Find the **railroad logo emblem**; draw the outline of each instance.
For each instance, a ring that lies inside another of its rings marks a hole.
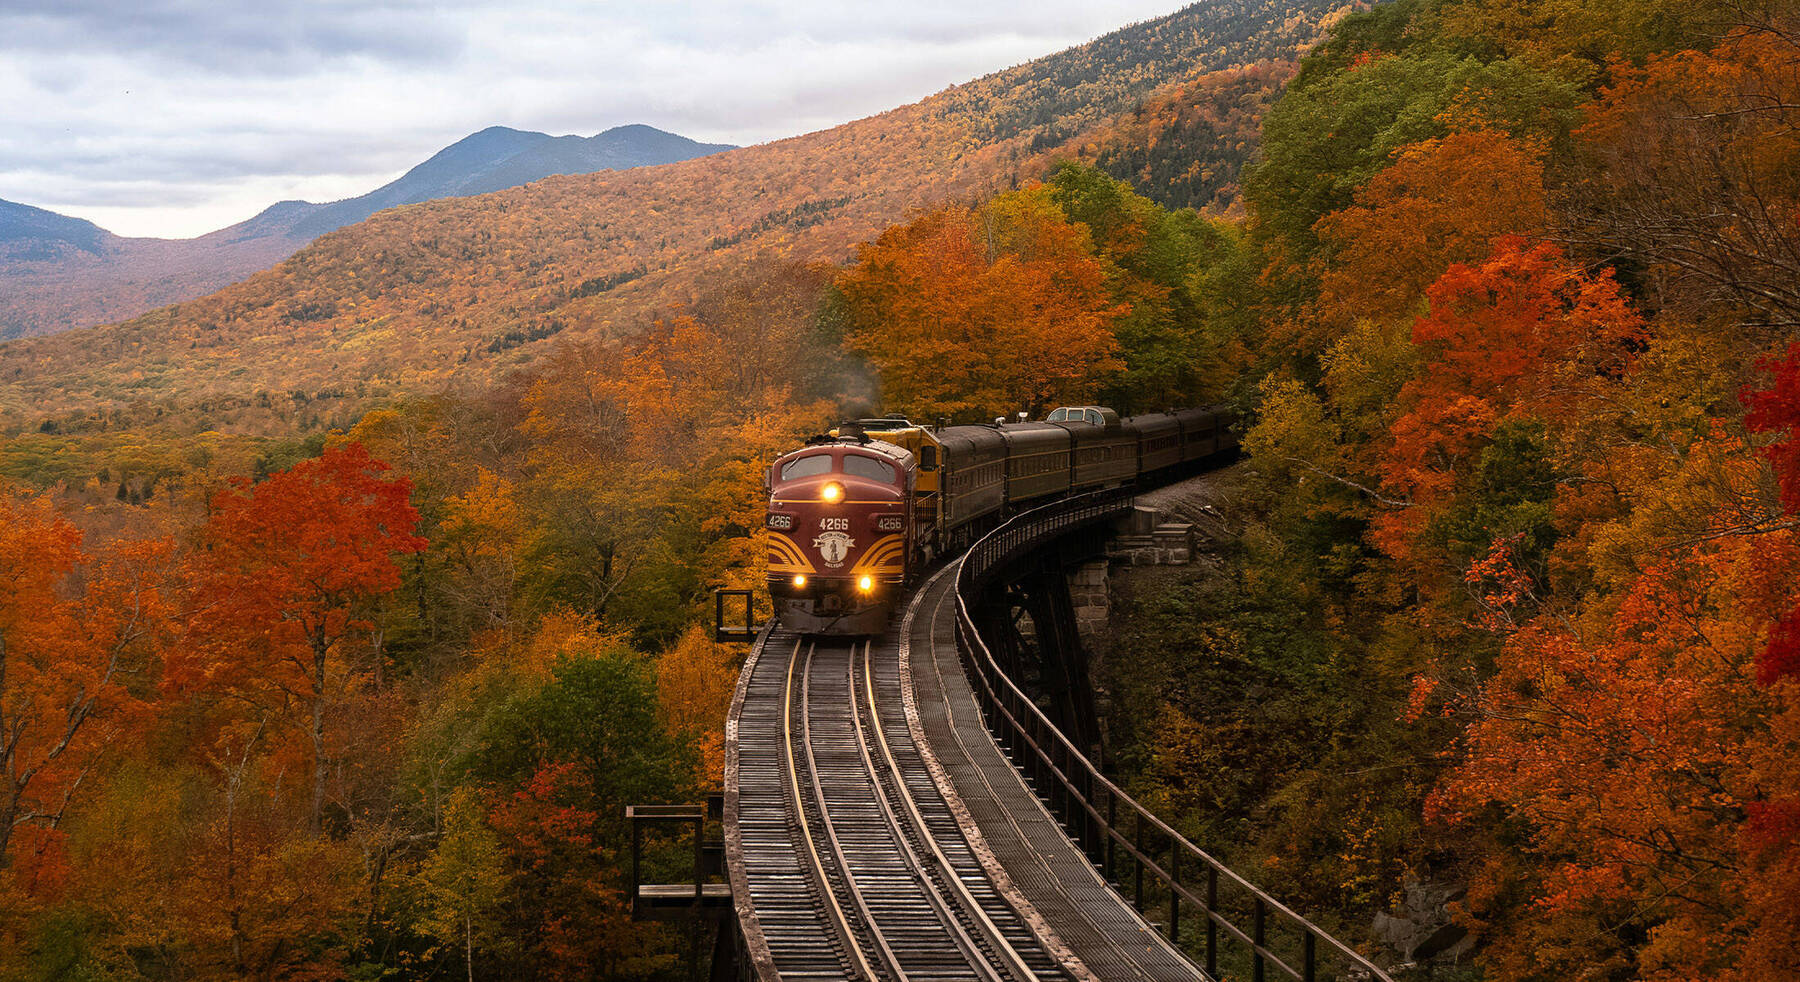
[[[829,531],[821,534],[813,540],[813,545],[819,552],[827,568],[837,568],[842,566],[851,548],[855,547],[855,541],[847,534],[841,531]]]

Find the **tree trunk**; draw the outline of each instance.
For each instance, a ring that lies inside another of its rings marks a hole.
[[[309,832],[316,838],[322,835],[322,815],[328,773],[323,741],[326,677],[326,656],[329,643],[316,637],[313,642],[315,655],[311,736],[315,756],[313,790],[309,824]]]
[[[240,978],[247,976],[247,968],[244,961],[243,943],[245,936],[242,928],[241,909],[237,894],[235,844],[235,810],[236,790],[235,785],[227,798],[226,859],[226,875],[227,899],[231,932],[231,947],[234,966]]]
[[[384,844],[377,849],[370,880],[369,908],[365,921],[365,934],[373,944],[381,898],[383,880],[391,849],[390,845]]]
[[[4,793],[3,803],[0,803],[0,873],[10,867],[9,842],[19,810],[19,791],[8,786]]]
[[[472,957],[472,913],[465,913],[465,949],[467,976],[468,982],[473,982]]]

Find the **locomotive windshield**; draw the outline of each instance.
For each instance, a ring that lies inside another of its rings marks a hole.
[[[822,453],[798,458],[783,465],[781,472],[781,480],[786,481],[830,473],[832,469],[832,460],[830,454]]]
[[[782,465],[780,471],[780,480],[784,482],[802,478],[819,476],[835,472],[889,484],[899,483],[896,471],[891,463],[875,457],[852,453],[844,453],[839,464],[835,464],[832,453],[824,452],[793,459]]]
[[[843,470],[846,474],[891,484],[896,482],[894,470],[890,463],[870,457],[854,454],[846,454],[843,459]]]

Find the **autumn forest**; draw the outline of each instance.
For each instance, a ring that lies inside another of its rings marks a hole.
[[[1123,785],[1184,833],[1407,979],[1775,982],[1800,977],[1800,15],[1792,0],[1392,0],[1375,5],[1232,0],[1185,10],[838,129],[661,167],[571,177],[381,212],[220,293],[119,324],[0,344],[0,979],[684,978],[681,932],[628,916],[626,804],[698,801],[721,784],[724,720],[743,650],[711,640],[712,591],[762,582],[762,477],[769,459],[846,415],[888,412],[967,421],[1091,400],[1127,413],[1224,401],[1240,413],[1244,459],[1216,477],[1227,503],[1213,563],[1138,581],[1114,611],[1107,754]],[[1433,947],[1391,926],[1410,918],[1449,939]]]

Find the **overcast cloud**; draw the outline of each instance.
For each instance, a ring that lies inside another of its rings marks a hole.
[[[584,135],[638,121],[708,142],[757,143],[819,129],[916,100],[943,87],[1076,44],[1125,24],[1173,11],[1182,0],[917,0],[901,4],[857,0],[581,2],[265,0],[230,4],[196,0],[0,0],[0,197],[92,220],[122,235],[188,236],[230,225],[281,199],[333,200],[373,189],[456,139],[489,125]]]

